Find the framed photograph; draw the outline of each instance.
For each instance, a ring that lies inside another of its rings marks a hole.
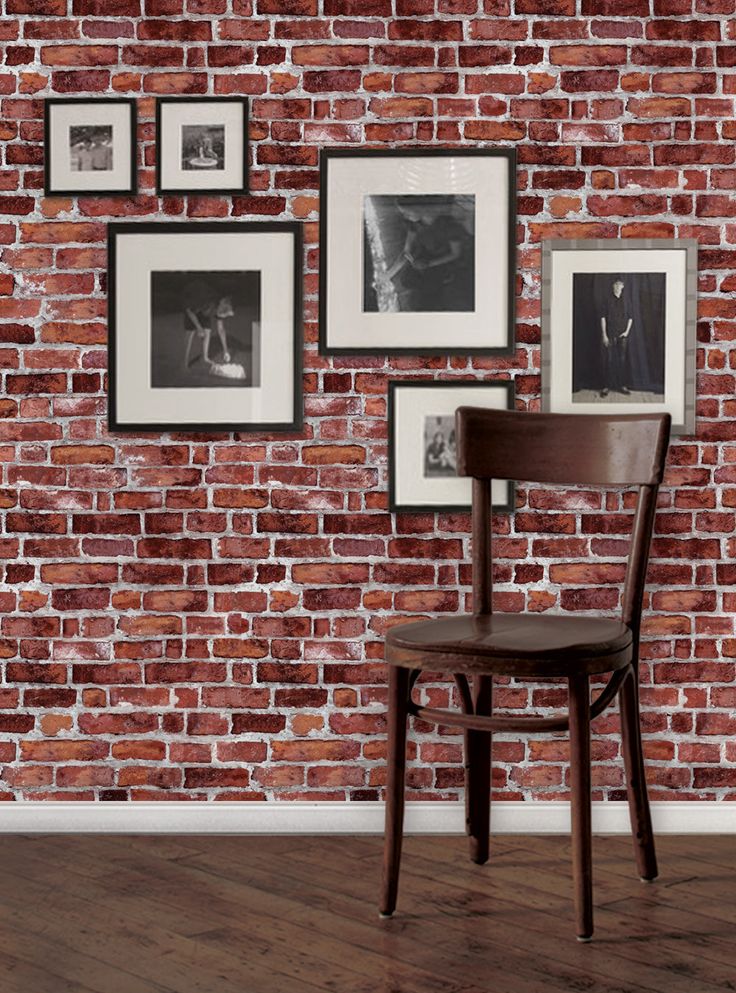
[[[242,194],[248,190],[248,100],[241,97],[161,97],[156,100],[156,187],[159,194],[205,193]]]
[[[422,148],[367,150],[331,148],[321,152],[319,345],[321,354],[513,354],[514,347],[516,216],[515,150],[511,148],[436,149]]]
[[[390,380],[388,396],[389,451],[389,507],[392,512],[424,512],[428,511],[461,512],[471,510],[472,479],[458,476],[456,470],[455,416],[456,408],[464,405],[506,410],[513,409],[514,401],[513,383],[509,381],[432,381]],[[512,481],[492,480],[493,508],[495,512],[511,512],[514,507],[514,485]]]
[[[665,411],[671,413],[674,434],[693,434],[695,425],[697,278],[697,242],[693,240],[549,240],[542,244],[542,406],[545,411],[573,413],[643,413]]]
[[[137,121],[136,100],[126,98],[48,98],[44,106],[45,161],[44,191],[46,195],[106,195],[123,194],[134,195],[137,191]]]
[[[301,323],[302,266],[301,226],[295,222],[133,223],[110,224],[108,250],[109,321],[109,428],[115,431],[275,432],[300,430],[302,423],[302,346]]]

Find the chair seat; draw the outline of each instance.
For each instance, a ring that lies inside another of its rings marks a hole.
[[[386,659],[391,664],[417,669],[491,673],[519,676],[567,676],[574,674],[609,672],[626,666],[632,659],[632,631],[618,619],[544,614],[496,613],[492,615],[466,615],[434,620],[425,620],[399,625],[390,629],[386,637]]]

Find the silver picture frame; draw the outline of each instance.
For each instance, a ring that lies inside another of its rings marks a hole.
[[[550,412],[579,413],[636,413],[668,411],[673,417],[672,434],[689,436],[695,433],[696,409],[697,240],[689,239],[551,239],[542,242],[542,337],[541,342],[542,410]],[[619,360],[605,333],[603,293],[610,293],[627,300],[628,312],[634,315],[616,342],[630,337]],[[646,389],[629,388],[624,377],[638,375],[634,352],[635,344],[641,352],[644,340],[650,356],[654,346],[657,355]],[[586,364],[578,358],[588,356],[588,368],[598,366],[598,382],[589,372],[589,383],[576,370]],[[636,335],[637,325],[645,328],[648,339]]]

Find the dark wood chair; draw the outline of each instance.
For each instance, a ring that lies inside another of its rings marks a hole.
[[[598,415],[534,414],[463,407],[456,411],[458,474],[472,477],[473,614],[394,626],[385,637],[389,674],[386,821],[381,916],[391,916],[396,905],[403,827],[405,756],[408,716],[465,729],[466,823],[472,861],[482,864],[488,860],[490,814],[491,732],[569,731],[573,867],[577,936],[588,941],[593,933],[591,854],[590,724],[618,694],[629,809],[639,875],[644,880],[655,879],[657,870],[640,735],[638,688],[638,655],[642,602],[651,533],[669,439],[670,415]],[[518,479],[541,484],[577,484],[639,488],[622,602],[622,619],[593,616],[491,613],[491,479]],[[536,679],[563,677],[568,681],[569,714],[549,717],[492,717],[492,683],[494,675]],[[423,670],[453,674],[463,711],[437,710],[414,703],[411,690]],[[606,673],[611,677],[591,705],[589,678]]]

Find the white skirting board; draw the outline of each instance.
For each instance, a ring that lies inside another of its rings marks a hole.
[[[0,802],[0,833],[217,834],[380,834],[383,830],[384,805],[380,802],[66,802]],[[736,834],[736,802],[664,801],[651,804],[655,830],[659,834]],[[498,802],[492,805],[492,834],[566,834],[570,827],[569,804],[562,802]],[[409,834],[460,834],[464,832],[464,805],[456,801],[419,801],[406,804],[405,829]],[[622,834],[630,831],[626,802],[593,802],[593,830],[599,834]]]

